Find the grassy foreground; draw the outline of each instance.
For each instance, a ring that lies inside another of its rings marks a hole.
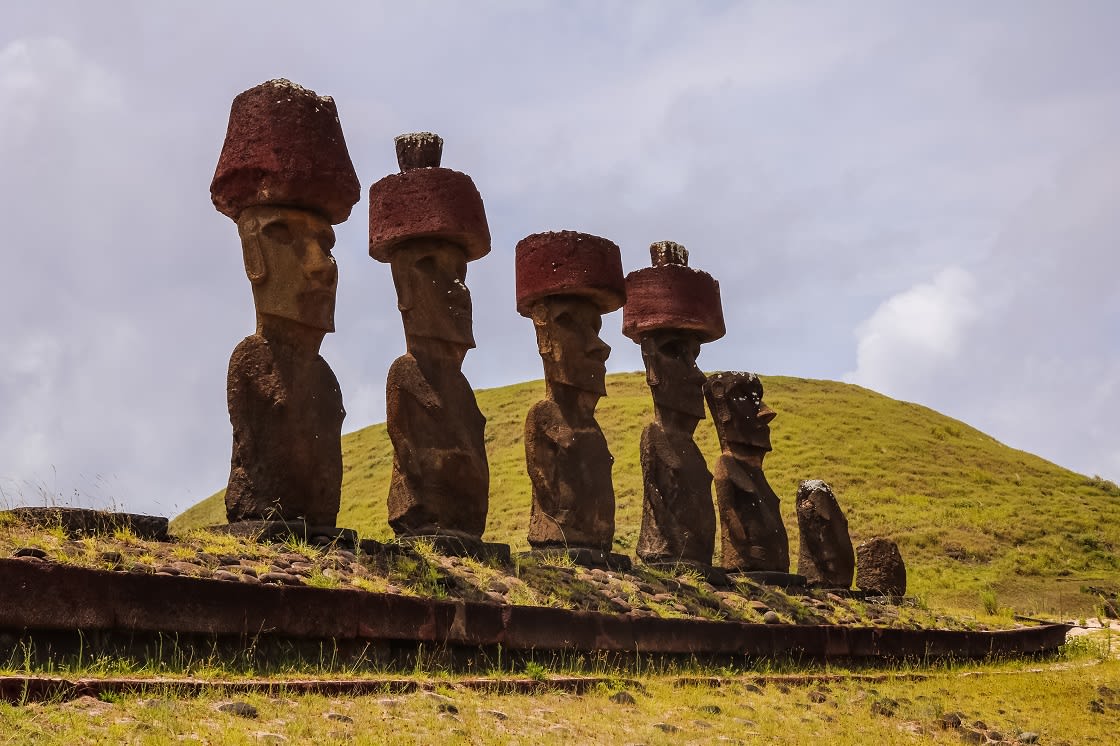
[[[796,557],[798,531],[792,502],[800,479],[819,478],[831,483],[848,517],[853,542],[884,535],[897,540],[907,561],[911,591],[933,606],[970,611],[1010,608],[1022,614],[1091,615],[1099,599],[1085,588],[1120,587],[1120,490],[1107,481],[1083,476],[1002,444],[974,428],[919,405],[898,401],[857,386],[836,382],[772,376],[764,379],[767,402],[779,413],[772,425],[774,451],[766,460],[766,475],[783,501],[792,557]],[[523,424],[527,410],[543,393],[540,381],[477,392],[479,405],[488,419],[487,440],[492,477],[487,540],[510,543],[515,550],[526,548],[530,487],[524,467]],[[597,414],[615,456],[614,479],[617,502],[616,551],[632,554],[640,523],[642,494],[638,447],[641,430],[653,414],[649,393],[641,373],[608,376],[608,395]],[[345,435],[343,497],[339,523],[379,540],[390,538],[385,506],[393,454],[383,423]],[[176,531],[225,522],[222,491],[183,512],[171,525]],[[696,438],[711,461],[719,452],[710,419],[703,421]]]
[[[642,676],[634,683],[607,683],[584,695],[561,693],[499,695],[465,689],[448,680],[430,679],[432,691],[355,697],[231,695],[219,691],[197,697],[181,697],[173,688],[153,694],[21,705],[0,705],[0,743],[23,744],[307,743],[328,744],[545,744],[584,743],[703,744],[716,742],[797,744],[814,742],[824,734],[835,745],[988,742],[1058,744],[1108,744],[1120,726],[1120,662],[1086,654],[1084,646],[1063,660],[935,670],[913,679],[906,670],[873,681],[856,676],[796,682],[768,676],[729,676],[717,687],[684,685],[673,675]]]

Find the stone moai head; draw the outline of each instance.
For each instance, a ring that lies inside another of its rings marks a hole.
[[[650,245],[652,266],[631,272],[626,278],[627,303],[624,307],[623,334],[641,345],[647,378],[656,406],[699,419],[704,419],[704,385],[706,378],[696,364],[701,344],[719,339],[725,332],[718,282],[707,273],[688,267],[688,251],[682,246],[668,240]]]
[[[410,352],[416,339],[432,339],[451,343],[464,351],[474,347],[471,298],[465,282],[467,262],[484,257],[490,250],[490,235],[481,196],[469,176],[440,166],[443,140],[430,132],[399,135],[395,142],[400,173],[384,177],[370,187],[370,227],[369,250],[372,258],[390,263]]]
[[[532,234],[518,243],[516,249],[517,310],[533,321],[547,382],[605,396],[605,363],[611,349],[599,336],[603,314],[615,311],[623,305],[626,297],[620,250],[613,242],[596,236],[570,231]]]
[[[279,78],[264,83],[239,94],[233,101],[225,141],[211,186],[212,201],[217,209],[237,222],[246,273],[251,283],[258,316],[286,319],[322,332],[334,332],[334,309],[338,274],[332,251],[335,239],[332,225],[345,221],[360,195],[360,186],[347,150],[334,100]]]
[[[704,390],[722,448],[726,453],[737,449],[733,446],[740,446],[756,453],[759,459],[772,449],[769,424],[777,414],[763,402],[763,385],[757,374],[744,372],[720,372],[707,377]]]

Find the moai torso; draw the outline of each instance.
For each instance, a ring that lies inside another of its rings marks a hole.
[[[721,525],[721,566],[729,570],[789,572],[788,536],[780,512],[780,500],[768,483],[760,467],[749,466],[728,455],[721,455],[717,462],[714,475],[716,497]]]
[[[613,540],[615,524],[615,500],[612,482],[613,459],[602,431],[595,420],[572,423],[554,401],[542,400],[530,408],[525,425],[526,458],[532,489],[529,541],[533,547],[563,546],[588,547],[609,551]]]
[[[636,552],[646,563],[687,561],[711,564],[714,549],[715,523],[711,494],[712,475],[708,470],[706,460],[694,440],[691,432],[666,430],[660,422],[652,422],[643,431],[640,447],[644,494],[642,523]]]
[[[413,355],[407,354],[394,361],[387,376],[387,427],[394,449],[394,461],[388,499],[389,523],[397,534],[463,533],[477,538],[484,532],[488,505],[489,476],[484,434],[485,422],[468,381],[457,367],[438,365],[425,368]]]
[[[337,379],[322,357],[307,358],[285,344],[273,344],[257,333],[242,340],[231,356],[227,381],[227,397],[233,432],[231,471],[226,496],[227,516],[230,521],[264,519],[304,519],[312,524],[333,526],[339,509],[342,476],[341,429],[345,413]]]

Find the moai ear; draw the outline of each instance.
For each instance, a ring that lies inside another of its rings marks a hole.
[[[714,418],[722,422],[729,422],[731,419],[730,409],[726,401],[727,385],[722,381],[717,380],[710,383],[711,397],[709,397],[709,405],[713,412]]]
[[[411,309],[413,304],[413,296],[412,287],[414,279],[412,266],[404,260],[398,259],[391,261],[391,271],[395,290],[398,300],[398,310],[403,312]]]
[[[238,228],[243,250],[243,260],[246,273],[251,283],[255,285],[265,280],[267,276],[267,266],[264,260],[259,237],[261,221],[255,217],[251,217],[238,221]]]
[[[656,342],[652,337],[648,336],[641,339],[641,348],[643,360],[646,371],[647,384],[651,387],[659,386],[659,380],[656,373],[655,366],[651,364],[656,354]]]
[[[545,356],[551,353],[552,349],[552,340],[547,325],[549,318],[549,309],[545,303],[537,302],[532,309],[531,316],[536,332],[539,354]]]

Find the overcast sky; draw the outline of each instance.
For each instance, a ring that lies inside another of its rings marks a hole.
[[[336,332],[322,349],[342,384],[349,432],[384,418],[384,373],[405,344],[387,267],[367,257],[366,194],[371,183],[396,169],[392,138],[403,131],[432,130],[445,137],[444,165],[470,174],[484,196],[494,251],[469,267],[478,345],[464,367],[476,389],[542,377],[532,326],[514,308],[513,249],[519,238],[542,230],[574,229],[604,236],[621,245],[626,271],[648,265],[650,242],[674,239],[721,282],[728,335],[702,351],[701,367],[851,381],[955,416],[1007,443],[1081,472],[1120,480],[1120,245],[1120,2],[526,2],[54,2],[43,0],[0,9],[0,216],[3,227],[0,326],[0,502],[56,502],[173,515],[226,484],[231,450],[224,377],[229,353],[255,325],[235,225],[211,207],[209,187],[235,94],[266,80],[283,76],[334,99],[364,194],[349,222],[337,227],[340,279]],[[621,335],[618,312],[604,319],[612,372],[640,369],[639,349]]]

